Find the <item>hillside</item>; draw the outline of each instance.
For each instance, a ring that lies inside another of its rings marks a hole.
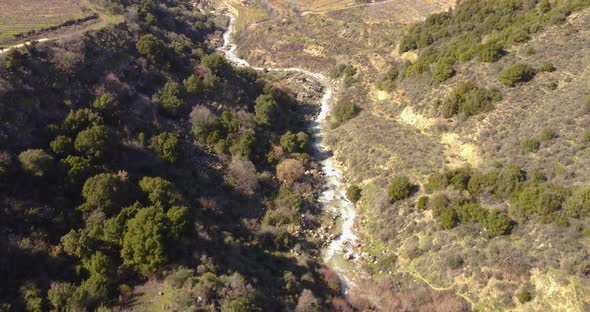
[[[375,307],[388,312],[410,304],[399,297],[428,298],[411,280],[435,290],[450,290],[465,299],[476,310],[561,311],[586,311],[590,304],[589,254],[590,230],[588,203],[590,157],[588,148],[590,93],[589,76],[590,16],[589,1],[487,1],[463,1],[453,10],[448,10],[422,3],[384,2],[344,9],[290,8],[278,0],[260,8],[272,22],[245,24],[238,40],[242,55],[259,64],[296,65],[333,74],[338,88],[329,143],[346,170],[349,183],[362,189],[358,208],[362,216],[357,221],[357,233],[364,238],[357,263],[361,276],[371,276],[349,294],[356,307]],[[383,296],[399,298],[388,302]]]
[[[317,172],[317,163],[311,157],[309,122],[317,113],[321,87],[298,74],[266,73],[232,66],[216,50],[228,18],[180,1],[147,1],[93,1],[104,16],[119,16],[124,21],[7,51],[0,56],[0,251],[0,311],[253,311],[326,309],[334,304],[349,307],[340,295],[340,284],[335,274],[318,260],[320,247],[324,241],[306,233],[316,232],[323,221],[315,200],[322,178]]]

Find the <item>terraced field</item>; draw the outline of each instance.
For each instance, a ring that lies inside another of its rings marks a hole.
[[[61,24],[69,20],[77,19],[85,15],[80,6],[80,0],[48,0],[44,1],[32,0],[3,0],[1,5],[0,14],[0,45],[14,42],[14,35],[27,32],[33,30],[37,30]]]

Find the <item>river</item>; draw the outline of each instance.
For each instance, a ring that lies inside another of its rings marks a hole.
[[[329,113],[333,96],[333,85],[331,79],[322,74],[296,67],[283,68],[251,66],[249,62],[239,57],[236,52],[237,46],[232,41],[235,28],[236,17],[228,13],[230,20],[227,30],[223,35],[223,46],[218,49],[234,65],[242,67],[249,67],[259,71],[292,72],[301,73],[319,81],[324,88],[321,103],[320,112],[310,126],[310,131],[312,136],[313,156],[320,164],[323,173],[325,177],[325,184],[318,199],[323,210],[331,210],[339,217],[340,235],[331,241],[322,253],[324,262],[337,273],[341,280],[343,293],[346,293],[349,288],[354,285],[354,271],[349,262],[359,258],[352,249],[358,239],[353,230],[356,213],[354,205],[346,199],[345,194],[346,185],[343,181],[343,172],[334,162],[329,149],[323,142],[324,127],[326,126],[326,120]]]

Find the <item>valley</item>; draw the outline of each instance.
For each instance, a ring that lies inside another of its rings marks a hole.
[[[590,30],[590,0],[394,0],[372,1],[344,0],[202,0],[53,0],[43,3],[8,1],[0,14],[0,251],[0,311],[293,311],[297,312],[348,311],[585,311],[590,309]]]

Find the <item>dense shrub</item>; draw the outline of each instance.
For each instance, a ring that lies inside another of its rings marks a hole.
[[[500,93],[496,90],[492,90],[478,87],[469,82],[463,82],[445,99],[441,107],[441,113],[443,117],[448,118],[458,114],[463,114],[467,117],[490,111],[494,108],[494,103],[500,99]]]
[[[281,148],[282,147],[290,153],[295,152],[300,152],[304,151],[308,148],[309,142],[309,136],[305,133],[301,131],[296,134],[292,133],[291,131],[287,131],[280,139]]]
[[[395,87],[396,83],[397,80],[400,75],[400,72],[397,66],[391,66],[383,76],[381,76],[377,82],[377,88],[383,91],[390,91]]]
[[[527,82],[533,79],[536,74],[536,70],[531,66],[527,64],[522,64],[518,63],[520,64],[515,64],[506,69],[500,73],[500,78],[502,82],[507,86],[512,87],[516,86],[516,84],[520,83]]]
[[[341,102],[334,106],[332,114],[335,124],[339,125],[355,117],[359,113],[359,109],[354,103],[350,102]]]
[[[136,216],[127,222],[127,230],[124,236],[121,256],[126,264],[137,268],[139,272],[146,276],[154,272],[162,265],[168,261],[166,241],[166,226],[167,228],[166,219],[161,209],[154,207],[147,207],[139,210]]]
[[[457,216],[461,223],[483,223],[486,219],[488,214],[486,209],[482,208],[480,204],[474,203],[467,203],[462,205],[458,205],[456,208]]]
[[[73,142],[71,138],[66,136],[60,135],[61,136],[57,136],[54,140],[50,142],[50,147],[53,152],[57,155],[60,156],[64,156],[69,154],[73,152],[74,148],[73,147]]]
[[[175,163],[179,158],[181,153],[181,149],[179,139],[177,134],[169,132],[165,132],[153,137],[151,140],[150,148],[162,159],[171,163]]]
[[[147,194],[149,200],[152,204],[163,208],[168,207],[182,203],[182,196],[177,190],[175,186],[169,181],[160,177],[143,177],[139,182],[139,186],[141,190]]]
[[[80,132],[77,136],[74,143],[75,149],[86,156],[92,158],[102,158],[109,152],[113,146],[113,142],[112,133],[109,128],[102,126],[94,126]]]
[[[254,108],[255,110],[256,121],[259,125],[266,126],[270,126],[275,119],[278,112],[279,105],[274,96],[270,93],[264,93],[256,99]]]
[[[202,80],[194,75],[191,75],[183,81],[183,85],[185,89],[188,94],[193,95],[199,94],[204,91],[205,88],[203,80]]]
[[[216,54],[211,54],[204,56],[201,60],[201,64],[210,70],[216,76],[221,76],[229,71],[231,67],[225,58],[220,54],[214,53]]]
[[[471,175],[471,169],[464,167],[445,172],[437,173],[433,174],[429,177],[428,182],[426,185],[426,191],[430,193],[437,190],[441,190],[451,185],[456,189],[461,191],[466,189]]]
[[[497,172],[493,171],[487,176],[487,180],[494,184],[492,188],[494,193],[499,197],[503,199],[507,199],[517,186],[519,182],[525,181],[525,174],[523,170],[516,165],[510,165],[504,167]]]
[[[577,187],[573,190],[573,194],[566,200],[564,208],[567,216],[575,218],[590,215],[590,187]]]
[[[419,210],[425,210],[427,207],[429,203],[430,198],[427,196],[421,196],[418,200],[416,205]]]
[[[116,112],[118,107],[118,103],[116,99],[113,94],[109,93],[103,93],[98,96],[93,103],[93,108],[100,112],[105,119],[112,119],[116,116]]]
[[[344,78],[350,77],[354,76],[357,72],[357,70],[353,65],[337,64],[332,70],[330,74],[332,78],[336,79],[344,76]]]
[[[85,109],[71,110],[64,120],[62,121],[60,129],[63,133],[67,135],[74,136],[83,130],[93,126],[98,126],[103,124],[103,118],[97,113],[89,109]]]
[[[183,108],[184,104],[182,89],[181,85],[175,82],[170,81],[165,84],[164,87],[157,92],[156,96],[163,111],[172,116],[177,116]]]
[[[411,196],[413,189],[414,185],[410,181],[408,177],[404,176],[395,176],[391,181],[388,188],[388,194],[390,198],[393,202],[399,201],[407,198]]]
[[[346,195],[347,199],[353,203],[357,203],[360,200],[361,196],[362,189],[359,187],[355,185],[352,185],[347,188]]]
[[[433,216],[438,217],[439,216],[441,211],[448,207],[448,202],[449,204],[448,198],[443,194],[438,194],[440,195],[433,196],[429,202],[429,207],[433,212]]]
[[[140,37],[136,45],[138,52],[144,56],[153,63],[157,63],[162,61],[162,58],[165,51],[165,46],[163,42],[155,36],[151,34],[147,34]]]
[[[528,219],[531,215],[536,214],[544,220],[550,220],[555,218],[558,211],[560,211],[568,194],[567,190],[563,187],[558,185],[547,183],[538,184],[528,180],[527,182],[519,186],[519,189],[515,191],[511,198],[512,210],[517,217],[524,220]]]
[[[443,82],[452,77],[455,73],[455,71],[451,65],[451,64],[445,61],[438,61],[432,70],[432,77],[433,81],[438,82]]]
[[[530,138],[528,139],[527,139],[522,142],[522,146],[526,152],[528,152],[533,153],[538,151],[540,147],[540,141],[534,138]]]
[[[555,66],[551,63],[546,63],[541,66],[537,68],[537,72],[552,72],[556,70]]]
[[[505,213],[495,210],[490,212],[485,220],[484,225],[486,229],[488,237],[493,237],[508,234],[512,226],[512,221]]]
[[[468,0],[461,3],[455,10],[431,15],[422,22],[412,26],[401,39],[399,48],[401,53],[418,48],[423,51],[437,47],[435,53],[420,53],[417,64],[430,64],[443,57],[462,62],[468,61],[478,54],[482,61],[491,62],[497,61],[502,55],[501,47],[509,48],[512,44],[526,41],[530,39],[532,33],[538,32],[546,25],[565,22],[565,17],[575,10],[588,6],[587,2],[582,0],[558,2],[553,5],[545,4],[539,6],[540,10],[536,9],[532,2],[520,1],[486,1]],[[484,39],[489,43],[479,45]]]
[[[442,229],[450,229],[455,227],[458,223],[459,219],[457,213],[454,208],[448,207],[446,208],[441,210],[439,215],[438,217],[439,225],[440,225]]]
[[[90,211],[95,209],[99,209],[108,214],[114,213],[122,207],[128,197],[128,188],[125,181],[115,174],[101,173],[86,180],[82,190],[82,196],[87,201],[80,207],[84,211]]]
[[[482,44],[479,48],[479,56],[481,61],[491,63],[498,62],[496,61],[500,60],[505,52],[502,47],[502,46],[497,43],[490,43]]]

